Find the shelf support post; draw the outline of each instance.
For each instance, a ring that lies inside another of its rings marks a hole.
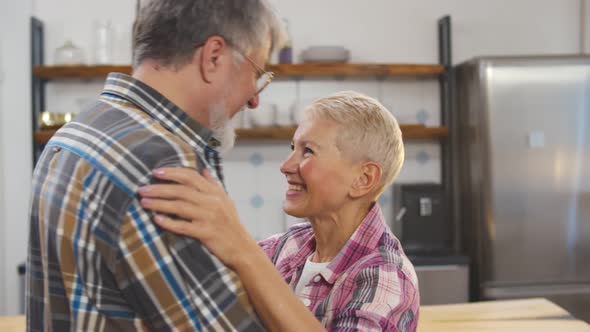
[[[454,75],[452,57],[451,26],[451,17],[447,15],[439,19],[438,24],[438,33],[439,63],[444,67],[444,71],[439,80],[440,87],[441,125],[448,127],[448,135],[447,139],[442,141],[441,148],[441,182],[450,207],[448,217],[452,225],[453,237],[453,249],[455,253],[460,253],[460,209],[456,191],[458,187],[458,174],[455,168],[456,163],[454,149],[457,145],[455,131],[454,97],[455,92]]]
[[[44,61],[44,26],[42,21],[34,17],[31,17],[31,79],[32,113],[32,131],[33,133],[37,131],[39,127],[38,117],[45,108],[45,90],[46,80],[36,77],[33,72],[34,65],[43,65]],[[32,156],[34,166],[40,154],[42,145],[38,143],[33,138],[33,154]]]

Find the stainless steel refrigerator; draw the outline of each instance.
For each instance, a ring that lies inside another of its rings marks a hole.
[[[455,155],[456,196],[459,200],[458,210],[463,232],[462,245],[471,259],[472,299],[502,299],[532,297],[546,297],[562,306],[579,318],[590,321],[590,56],[537,56],[532,57],[496,57],[478,58],[457,66],[454,73],[456,82],[456,112],[453,117],[454,134],[452,139]]]

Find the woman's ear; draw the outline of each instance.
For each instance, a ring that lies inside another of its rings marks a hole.
[[[361,197],[373,192],[380,182],[381,181],[382,171],[381,167],[375,162],[364,162],[360,167],[359,172],[357,177],[354,181],[352,187],[350,191],[350,197],[356,198]]]
[[[228,45],[224,39],[220,36],[210,36],[201,48],[201,52],[195,52],[193,56],[193,62],[197,64],[201,73],[203,80],[207,83],[212,83],[220,73],[222,64],[220,60],[225,52],[227,51]]]

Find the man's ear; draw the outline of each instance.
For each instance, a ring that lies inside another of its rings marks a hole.
[[[210,36],[202,47],[200,52],[196,52],[193,56],[193,62],[197,63],[200,69],[201,75],[203,79],[206,83],[211,83],[220,75],[221,69],[221,60],[225,52],[227,52],[228,44],[221,36]]]
[[[353,184],[349,193],[351,197],[356,198],[361,197],[365,195],[374,191],[379,184],[381,180],[382,174],[382,169],[377,163],[373,162],[364,162],[360,167],[357,178],[354,180]]]

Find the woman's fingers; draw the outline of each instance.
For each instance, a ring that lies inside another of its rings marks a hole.
[[[142,198],[159,198],[173,200],[184,200],[193,202],[198,204],[205,195],[189,186],[176,184],[156,184],[154,185],[149,185],[138,188],[138,192]]]
[[[227,195],[224,191],[212,193],[205,192],[201,192],[189,186],[178,184],[156,184],[154,185],[147,185],[139,188],[138,191],[139,195],[143,198],[156,198],[172,200],[180,200],[193,203],[193,204],[201,206],[205,204],[210,204]]]
[[[171,232],[177,234],[191,237],[196,239],[200,239],[206,235],[206,229],[201,225],[197,222],[188,222],[183,220],[173,219],[169,217],[163,215],[157,214],[154,219],[157,224],[164,229]]]
[[[142,198],[140,202],[142,207],[159,213],[168,214],[172,214],[184,219],[193,221],[208,220],[213,219],[213,213],[207,208],[201,208],[198,206],[189,202],[178,200],[171,200],[152,198]]]
[[[197,170],[191,168],[181,167],[167,167],[163,168],[160,168],[153,170],[153,175],[157,178],[162,180],[166,180],[175,182],[189,186],[199,191],[204,192],[212,189],[212,185],[209,180],[205,179]]]
[[[209,170],[205,168],[202,172],[202,176],[213,185],[219,189],[221,189],[222,191],[226,191],[223,188],[222,184],[211,174]]]

